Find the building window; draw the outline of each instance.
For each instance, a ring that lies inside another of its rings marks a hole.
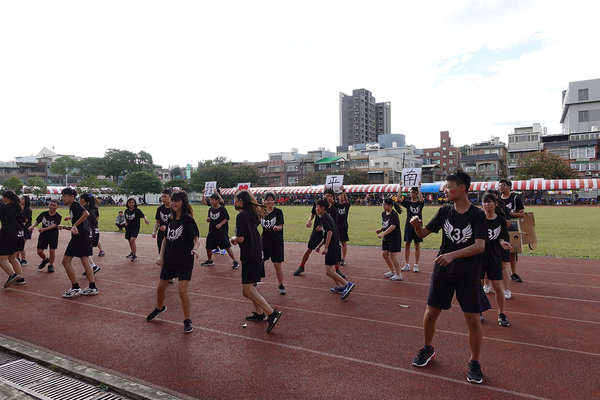
[[[451,151],[449,151],[449,156],[452,156],[453,154],[453,152]]]
[[[583,110],[585,111],[579,111],[579,122],[588,122],[588,110]]]
[[[451,160],[450,158],[449,163],[452,164],[453,162],[452,158]]]
[[[587,88],[585,89],[579,89],[578,92],[578,101],[587,101],[588,99],[588,90]]]
[[[426,157],[429,157],[430,153],[428,151],[426,154]]]
[[[438,157],[440,156],[440,152],[433,152],[432,156],[434,157]]]
[[[446,141],[446,139],[443,139],[442,142],[445,143]]]
[[[488,149],[487,148],[484,152],[484,154],[490,154],[490,150]]]
[[[445,151],[446,151],[446,147],[443,147],[442,150]]]

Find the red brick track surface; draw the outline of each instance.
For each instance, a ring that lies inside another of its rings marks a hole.
[[[69,235],[61,234],[56,274],[38,270],[39,259],[35,253],[36,234],[27,244],[29,266],[23,268],[27,284],[0,290],[1,313],[0,332],[1,336],[164,391],[181,398],[235,399],[400,398],[450,398],[507,399],[518,398],[583,399],[600,398],[600,261],[521,256],[517,269],[525,283],[512,283],[513,299],[507,302],[508,328],[498,326],[496,309],[485,312],[484,339],[481,361],[485,377],[482,386],[466,382],[469,351],[466,326],[458,304],[441,314],[434,343],[438,355],[424,368],[415,368],[410,364],[422,342],[422,321],[435,251],[424,251],[420,264],[421,273],[405,272],[403,282],[392,282],[382,277],[386,269],[378,247],[349,247],[347,266],[341,268],[357,287],[345,302],[328,291],[333,282],[324,275],[323,256],[312,255],[303,276],[292,276],[306,245],[286,242],[285,285],[289,294],[279,296],[273,266],[267,262],[267,277],[258,288],[270,304],[284,313],[272,333],[266,334],[266,323],[248,323],[247,329],[242,327],[252,306],[241,294],[240,270],[232,270],[230,257],[217,255],[213,267],[201,267],[198,259],[190,287],[194,333],[182,334],[183,316],[175,284],[166,293],[168,310],[151,323],[144,319],[154,307],[159,268],[155,265],[156,243],[150,236],[138,237],[138,263],[125,258],[130,251],[122,233],[102,233],[101,240],[107,255],[94,261],[102,268],[97,277],[99,296],[64,299],[61,295],[70,285],[60,262]],[[83,288],[87,286],[80,263],[74,261]]]

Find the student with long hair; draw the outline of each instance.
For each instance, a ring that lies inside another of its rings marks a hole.
[[[375,231],[378,235],[378,238],[382,239],[382,256],[390,270],[382,275],[393,281],[402,281],[402,277],[400,265],[396,255],[401,252],[402,244],[402,239],[400,229],[400,223],[399,216],[402,212],[402,208],[398,202],[394,202],[392,198],[387,197],[383,199],[383,211],[381,215],[381,227]]]
[[[54,265],[56,250],[58,246],[59,232],[59,226],[62,220],[62,216],[56,211],[59,206],[59,202],[56,200],[50,200],[48,206],[48,210],[43,212],[36,218],[36,223],[29,228],[32,232],[41,223],[41,227],[37,229],[39,233],[37,247],[37,254],[43,261],[38,265],[38,269],[43,269],[47,264],[47,271],[52,274],[55,270]],[[44,252],[46,248],[49,248],[49,254],[47,258]]]
[[[277,279],[279,284],[278,289],[280,295],[286,295],[286,290],[283,284],[284,276],[283,277],[282,263],[284,260],[284,239],[283,234],[284,216],[281,209],[274,207],[276,199],[274,193],[270,192],[265,195],[264,204],[268,213],[265,217],[261,218],[262,232],[262,241],[264,261],[271,260],[275,269]]]
[[[97,202],[93,195],[89,193],[84,194],[80,195],[79,202],[89,214],[88,219],[90,230],[91,238],[89,252],[89,261],[95,275],[100,269],[100,267],[96,266],[92,258],[93,254],[93,248],[99,246],[100,232],[98,226],[98,219],[99,215],[98,211]],[[84,271],[83,276],[88,274]]]
[[[405,250],[405,264],[401,271],[410,271],[410,264],[411,242],[414,242],[415,248],[415,262],[413,266],[413,272],[419,272],[419,268],[418,265],[420,257],[420,245],[423,241],[423,239],[419,238],[410,222],[413,216],[417,216],[422,220],[422,211],[424,207],[424,199],[420,189],[421,184],[419,181],[419,185],[410,189],[410,199],[404,199],[401,205],[407,209],[407,214],[404,232]]]
[[[32,224],[32,216],[31,201],[29,196],[25,195],[20,198],[20,201],[24,218],[24,232],[23,239],[24,240],[20,241],[17,257],[18,260],[22,266],[27,266],[26,253],[25,246],[27,242],[33,236],[29,228]],[[18,284],[20,282],[14,282]]]
[[[4,288],[8,288],[18,280],[22,279],[22,268],[20,262],[16,259],[16,254],[19,243],[23,236],[23,219],[20,199],[12,190],[7,190],[2,193],[2,202],[0,205],[0,220],[2,224],[0,231],[0,266],[8,275],[8,279],[4,285]]]
[[[349,241],[348,228],[349,230],[348,221],[348,216],[350,205],[346,192],[342,185],[341,192],[338,196],[338,202],[334,203],[335,208],[337,211],[337,224],[338,230],[340,237],[341,251],[341,255],[340,266],[346,266],[347,243]]]
[[[257,290],[255,286],[265,275],[261,238],[257,229],[260,220],[266,216],[267,212],[264,206],[257,203],[253,195],[245,190],[237,193],[234,198],[234,206],[239,213],[236,218],[235,235],[230,240],[232,244],[240,246],[240,258],[242,269],[242,294],[252,302],[255,310],[245,320],[254,321],[268,321],[267,332],[271,332],[280,318],[282,313],[272,308]]]
[[[184,333],[191,333],[194,329],[190,318],[191,304],[188,291],[189,283],[191,279],[194,262],[199,256],[199,233],[197,225],[193,217],[193,211],[186,192],[180,191],[172,194],[170,214],[156,264],[161,267],[160,279],[157,290],[157,300],[156,307],[147,317],[147,321],[151,321],[168,308],[165,306],[166,290],[171,279],[178,278],[178,291],[182,306],[184,317]]]
[[[140,220],[143,218],[146,224],[149,225],[149,221],[142,211],[138,207],[136,200],[130,197],[127,201],[127,208],[124,213],[125,217],[125,238],[129,243],[131,251],[125,258],[131,258],[132,263],[133,262],[137,261],[137,248],[136,241],[140,228]]]

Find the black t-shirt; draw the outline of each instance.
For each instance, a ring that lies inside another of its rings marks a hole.
[[[76,235],[72,233],[70,234],[72,235],[71,240],[76,241],[87,241],[91,240],[92,234],[89,224],[89,219],[85,219],[81,224],[77,225],[78,234]],[[69,212],[69,216],[71,224],[75,224],[81,218],[82,214],[86,211],[84,207],[78,202],[74,201],[70,206]]]
[[[165,234],[164,259],[164,266],[175,269],[192,269],[194,262],[194,256],[191,252],[194,245],[194,238],[199,237],[199,231],[196,223],[193,217],[188,214],[184,214],[180,219],[169,219],[167,223],[167,229]]]
[[[208,211],[208,217],[210,218],[209,227],[209,233],[215,235],[221,235],[228,236],[228,222],[222,225],[220,229],[216,229],[216,225],[220,224],[224,220],[229,220],[230,218],[227,209],[223,206],[216,208],[211,206]]]
[[[331,217],[329,213],[325,213],[320,218],[320,224],[322,227],[323,240],[324,238],[326,241],[327,233],[332,230],[332,235],[329,244],[328,248],[328,252],[339,251],[339,234],[336,223]]]
[[[157,208],[155,216],[155,220],[160,222],[159,223],[159,228],[156,234],[160,237],[164,237],[165,233],[160,228],[167,225],[170,219],[171,213],[171,208],[166,207],[164,204]]]
[[[62,216],[58,213],[53,214],[55,215],[50,215],[49,211],[45,211],[40,214],[36,219],[36,221],[41,228],[48,228],[54,224],[57,226],[53,229],[47,230],[41,233],[40,232],[40,237],[51,239],[58,238],[59,232],[57,228],[60,224],[62,220]]]
[[[131,232],[139,232],[140,228],[140,219],[145,217],[144,213],[138,208],[131,209],[127,208],[124,213],[125,218],[127,223],[126,231]]]
[[[438,255],[445,254],[462,249],[474,244],[476,239],[487,240],[487,225],[485,213],[476,207],[472,205],[465,213],[461,214],[456,211],[453,206],[441,206],[433,219],[425,226],[429,231],[437,233],[441,229],[443,229],[442,241]],[[470,257],[458,258],[449,264],[443,267],[436,263],[434,265],[433,275],[451,282],[467,284],[480,283],[481,261],[482,257],[480,253]]]
[[[386,231],[391,225],[395,225],[395,229],[390,232],[383,237],[383,240],[387,242],[392,242],[401,241],[400,222],[398,213],[393,209],[389,215],[384,211],[382,213],[382,218],[381,223],[383,230],[382,232]]]
[[[97,217],[99,216],[99,212],[97,208],[91,209],[90,210],[89,205],[85,205],[87,206],[84,206],[85,210],[89,212],[88,220],[90,225],[90,229],[94,230],[94,229],[98,227],[98,222]]]
[[[350,203],[341,204],[339,203],[334,203],[334,207],[337,211],[337,225],[338,229],[344,229],[348,228],[348,214],[350,206]]]
[[[406,208],[407,212],[406,217],[405,226],[413,226],[409,223],[413,216],[418,216],[421,220],[423,219],[422,215],[422,211],[424,207],[424,202],[420,201],[413,202],[412,200],[408,199],[404,199],[401,204]]]
[[[16,239],[24,236],[24,220],[21,211],[17,211],[17,210],[13,203],[7,204],[0,202],[0,219],[2,223],[2,227],[0,230],[0,238],[7,239]]]
[[[263,265],[262,243],[261,238],[256,225],[253,221],[250,212],[243,210],[236,216],[235,235],[244,238],[243,242],[239,243],[240,251],[240,259],[242,263],[242,267],[255,267]]]
[[[30,209],[23,209],[22,211],[24,214],[24,228],[27,229],[32,225],[32,213],[33,215],[32,209],[28,208]]]
[[[282,247],[284,243],[283,230],[279,231],[273,231],[275,226],[284,224],[284,217],[283,213],[281,209],[275,207],[272,212],[268,214],[265,218],[261,219],[261,224],[263,229],[262,234],[262,242],[264,248],[278,248]]]
[[[499,204],[503,204],[504,205],[512,212],[516,212],[525,208],[521,199],[518,195],[513,192],[511,192],[508,198],[504,199],[500,196],[498,199]],[[510,219],[511,219],[510,215],[506,217]]]
[[[499,215],[495,219],[491,220],[486,218],[487,223],[488,239],[486,242],[485,250],[482,257],[482,262],[486,267],[493,268],[502,268],[501,250],[502,248],[499,241],[505,237],[508,233],[505,218]]]

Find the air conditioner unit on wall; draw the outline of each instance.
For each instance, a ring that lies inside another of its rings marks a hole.
[[[588,176],[592,175],[591,171],[585,171],[585,175]]]
[[[593,174],[594,179],[595,178],[598,178],[599,176],[599,174]]]

